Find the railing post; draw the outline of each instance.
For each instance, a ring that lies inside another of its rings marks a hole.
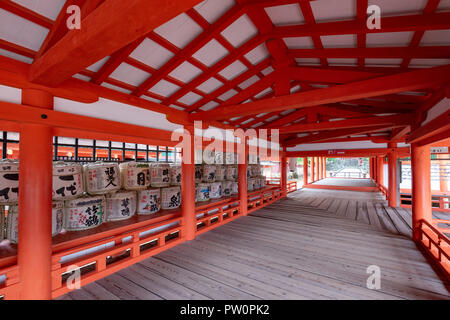
[[[20,135],[19,202],[19,231],[18,262],[21,285],[20,298],[30,300],[46,300],[51,299],[52,276],[51,271],[52,241],[52,151],[52,143],[53,135],[52,128],[48,126],[35,124],[22,124]],[[22,94],[22,104],[42,108],[42,118],[45,119],[45,110],[53,110],[53,96],[46,92],[32,89],[23,89]]]
[[[430,175],[431,157],[429,146],[419,146],[416,144],[411,144],[411,161],[412,183],[412,212],[413,234],[413,240],[417,241],[421,241],[421,221],[422,219],[431,223],[432,216],[431,199],[431,173]]]
[[[281,160],[281,164],[280,168],[281,172],[281,178],[280,185],[282,192],[282,197],[286,197],[287,193],[287,160],[285,152],[285,150],[284,148],[282,153]]]
[[[181,208],[183,219],[185,236],[186,240],[194,240],[196,235],[197,225],[195,210],[195,163],[194,159],[195,149],[195,132],[193,126],[185,126],[186,131],[183,139],[190,139],[190,143],[184,143],[185,147],[191,149],[186,153],[187,150],[182,150],[183,154],[182,159],[182,178],[181,191],[182,201]]]

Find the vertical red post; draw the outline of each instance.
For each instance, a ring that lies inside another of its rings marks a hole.
[[[184,226],[185,238],[187,240],[194,240],[196,236],[197,224],[195,210],[195,138],[195,131],[193,126],[185,126],[186,133],[183,139],[190,139],[190,144],[185,141],[186,145],[190,152],[184,153],[188,150],[182,150],[183,154],[182,159],[182,182],[181,186],[182,196],[182,203],[181,208]]]
[[[373,180],[374,176],[374,158],[372,157],[370,158],[369,159],[369,170],[370,178],[372,178]]]
[[[319,179],[323,179],[323,158],[321,157],[318,158],[319,174]]]
[[[20,135],[19,203],[19,227],[18,262],[21,285],[20,298],[28,300],[51,300],[51,267],[52,245],[52,151],[53,130],[50,126],[35,124],[22,124]],[[46,119],[46,110],[53,110],[53,97],[47,92],[29,89],[23,89],[22,94],[22,104],[30,106],[42,108],[42,118]]]
[[[411,144],[411,160],[412,182],[412,211],[413,233],[413,241],[420,241],[420,220],[423,219],[430,222],[432,218],[431,197],[431,159],[430,148],[427,146],[418,146],[415,144]]]
[[[305,157],[303,159],[303,186],[307,185],[308,183],[308,159],[309,158]]]
[[[281,184],[282,195],[284,198],[287,194],[287,159],[285,151],[285,148],[282,153],[281,160],[281,164],[280,168],[281,172],[281,180],[280,184]]]
[[[315,176],[315,158],[313,157],[311,157],[311,183],[315,182],[316,181]]]
[[[398,205],[397,194],[397,154],[396,150],[397,144],[395,143],[389,143],[388,147],[391,149],[388,154],[388,161],[389,185],[388,190],[389,194],[388,199],[388,203],[390,207],[397,207]]]
[[[239,195],[241,214],[247,217],[248,211],[248,206],[247,183],[247,174],[248,152],[248,147],[247,143],[249,138],[246,135],[241,143],[244,143],[245,150],[244,154],[240,154],[239,157],[240,157],[238,165],[238,183]]]
[[[319,157],[317,157],[315,162],[316,168],[315,173],[316,171],[316,180],[320,180],[319,171]]]
[[[323,169],[324,177],[325,179],[327,175],[326,166],[327,158],[325,157],[324,156]]]
[[[383,185],[384,187],[384,157],[380,157],[378,158],[377,167],[377,180],[379,185]]]

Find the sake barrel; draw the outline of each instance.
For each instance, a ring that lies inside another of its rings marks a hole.
[[[222,182],[213,182],[215,183],[211,183],[210,188],[210,199],[217,199],[221,198],[223,194],[222,189]]]
[[[83,169],[84,171],[84,177],[86,189],[86,192],[92,195],[100,195],[120,190],[120,172],[118,164],[113,163],[109,163],[97,162],[98,163],[84,165]]]
[[[236,164],[236,157],[234,153],[226,152],[225,155],[225,164],[230,165],[232,165]]]
[[[238,169],[236,165],[228,165],[226,168],[226,176],[227,180],[232,181],[237,181],[238,179]]]
[[[215,164],[224,164],[224,153],[222,152],[215,152]]]
[[[215,162],[215,151],[211,150],[204,150],[203,153],[203,163],[206,164],[214,164]]]
[[[154,189],[150,189],[139,191],[138,194],[137,211],[138,215],[148,215],[156,213],[161,210],[161,189],[157,188]]]
[[[224,181],[223,183],[222,181],[223,195],[226,196],[231,196],[232,194],[232,190],[233,182],[231,181]]]
[[[128,162],[120,164],[120,168],[122,187],[127,190],[133,190],[135,191],[147,189],[150,185],[150,171],[149,167],[150,167],[148,163],[131,162]]]
[[[159,163],[161,164],[154,164],[150,167],[151,179],[151,186],[157,188],[168,187],[170,184],[170,166],[169,164],[165,164]]]
[[[12,243],[18,243],[18,237],[19,239],[18,230],[18,217],[19,213],[17,205],[9,206],[6,227],[6,238]],[[63,227],[64,207],[64,202],[60,201],[54,201],[52,204],[52,236],[55,236],[60,233]]]
[[[73,163],[55,162],[53,165],[52,194],[53,200],[69,200],[77,198],[82,196],[84,191],[83,177],[82,170],[82,165]]]
[[[216,165],[216,168],[215,181],[224,181],[225,179],[226,174],[226,170],[225,166],[221,165]]]
[[[215,181],[216,175],[216,167],[215,165],[211,165],[205,164],[203,165],[202,166],[202,172],[203,182],[206,182],[211,183]]]
[[[261,188],[265,188],[267,184],[266,179],[263,175],[261,178],[260,176],[260,182]]]
[[[247,165],[247,169],[246,167],[247,173],[247,178],[253,177],[252,176],[252,169],[251,165]]]
[[[201,183],[203,179],[202,180],[203,176],[203,173],[202,166],[200,165],[195,165],[195,183]]]
[[[232,190],[231,194],[234,195],[240,194],[239,193],[239,186],[238,182],[234,181],[232,181],[232,187],[231,191]]]
[[[162,204],[162,209],[175,209],[180,207],[181,203],[181,187],[177,186],[175,187],[162,188],[161,192]]]
[[[248,178],[247,181],[247,190],[250,191],[254,191],[254,179],[252,178]]]
[[[122,191],[115,193],[106,195],[105,221],[114,221],[125,220],[130,218],[135,215],[136,211],[137,201],[137,195],[135,191]]]
[[[65,220],[64,224],[67,231],[75,231],[86,230],[98,227],[104,222],[105,200],[104,196],[86,196],[75,200],[65,201],[64,216]]]
[[[256,165],[252,165],[252,175],[253,177],[257,177],[261,176],[261,165],[255,164]]]
[[[19,162],[14,160],[5,159],[0,161],[0,204],[13,204],[18,202],[19,180]]]
[[[170,168],[170,184],[173,186],[179,186],[181,185],[182,177],[182,172],[181,165],[172,165]]]
[[[257,190],[261,188],[260,179],[258,178],[254,178],[253,180],[254,190]]]
[[[210,184],[208,183],[201,183],[197,185],[197,187],[196,198],[198,202],[205,202],[210,200]]]

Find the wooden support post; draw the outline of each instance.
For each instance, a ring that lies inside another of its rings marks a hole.
[[[370,158],[369,159],[369,168],[370,178],[372,178],[373,180],[374,176],[374,158],[372,157]]]
[[[319,174],[319,180],[322,179],[323,179],[323,158],[321,157],[318,158]]]
[[[413,233],[413,241],[420,241],[420,220],[424,219],[430,223],[432,218],[431,197],[431,163],[430,146],[419,146],[413,143],[411,146],[411,160],[412,182],[412,211]]]
[[[308,183],[308,159],[307,157],[303,157],[303,186],[307,185]]]
[[[377,181],[379,185],[383,185],[384,187],[384,157],[378,157],[377,162]]]
[[[315,166],[316,164],[316,180],[320,180],[321,179],[320,176],[319,167],[320,169],[319,158],[318,156],[316,159]]]
[[[327,172],[326,167],[327,158],[325,157],[324,157],[323,170],[324,174],[324,178],[328,177],[327,176]]]
[[[20,298],[28,300],[51,300],[51,266],[52,244],[52,148],[53,131],[50,126],[31,124],[22,124],[20,134],[19,209],[19,227],[18,263],[21,285]],[[25,88],[22,92],[22,104],[42,108],[42,119],[46,117],[46,110],[53,109],[53,96],[46,92]]]
[[[195,210],[195,163],[194,159],[195,149],[195,142],[194,127],[189,127],[185,126],[186,131],[189,132],[189,136],[185,135],[184,139],[190,139],[190,143],[184,144],[191,150],[186,154],[186,150],[182,150],[183,154],[182,161],[182,183],[181,187],[182,195],[182,203],[181,208],[183,219],[185,236],[186,240],[194,240],[196,235],[197,225]]]
[[[447,159],[449,155],[447,154],[438,154],[437,157],[439,159],[439,171],[440,187],[440,191],[443,192],[447,192],[448,190],[448,182],[445,176],[442,176],[445,172],[446,167],[448,162],[448,160],[442,160],[443,159]]]
[[[282,152],[280,169],[281,171],[281,177],[280,186],[281,184],[282,197],[286,197],[287,193],[287,163],[288,159],[286,157],[285,148]]]
[[[238,179],[239,197],[241,213],[242,215],[247,216],[248,214],[248,209],[247,174],[248,152],[248,138],[246,135],[242,142],[240,143],[244,143],[244,150],[245,150],[244,154],[239,154],[238,169]]]
[[[311,157],[311,183],[314,183],[315,181],[315,158],[313,157]]]
[[[389,143],[389,148],[391,148],[390,152],[388,154],[389,183],[388,192],[389,192],[388,201],[390,207],[397,207],[398,205],[397,192],[397,154],[396,150],[397,144],[395,143]]]

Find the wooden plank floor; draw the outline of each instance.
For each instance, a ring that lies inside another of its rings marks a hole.
[[[357,192],[358,198],[346,191],[340,191],[332,197],[323,196],[330,190],[306,190],[293,193],[285,199],[202,235],[193,241],[187,242],[66,295],[59,299],[264,299],[450,299],[448,288],[433,270],[411,240],[401,233],[409,234],[410,227],[407,221],[399,222],[407,216],[406,212],[386,209],[384,200],[377,194]],[[370,290],[365,286],[369,275],[365,272],[370,264],[381,267],[381,290]],[[391,220],[397,232],[390,227],[385,227],[387,219]],[[399,230],[394,221],[404,228]]]
[[[311,184],[320,185],[337,186],[368,187],[377,187],[371,179],[363,179],[341,178],[326,178],[321,180],[320,180],[313,183]]]

